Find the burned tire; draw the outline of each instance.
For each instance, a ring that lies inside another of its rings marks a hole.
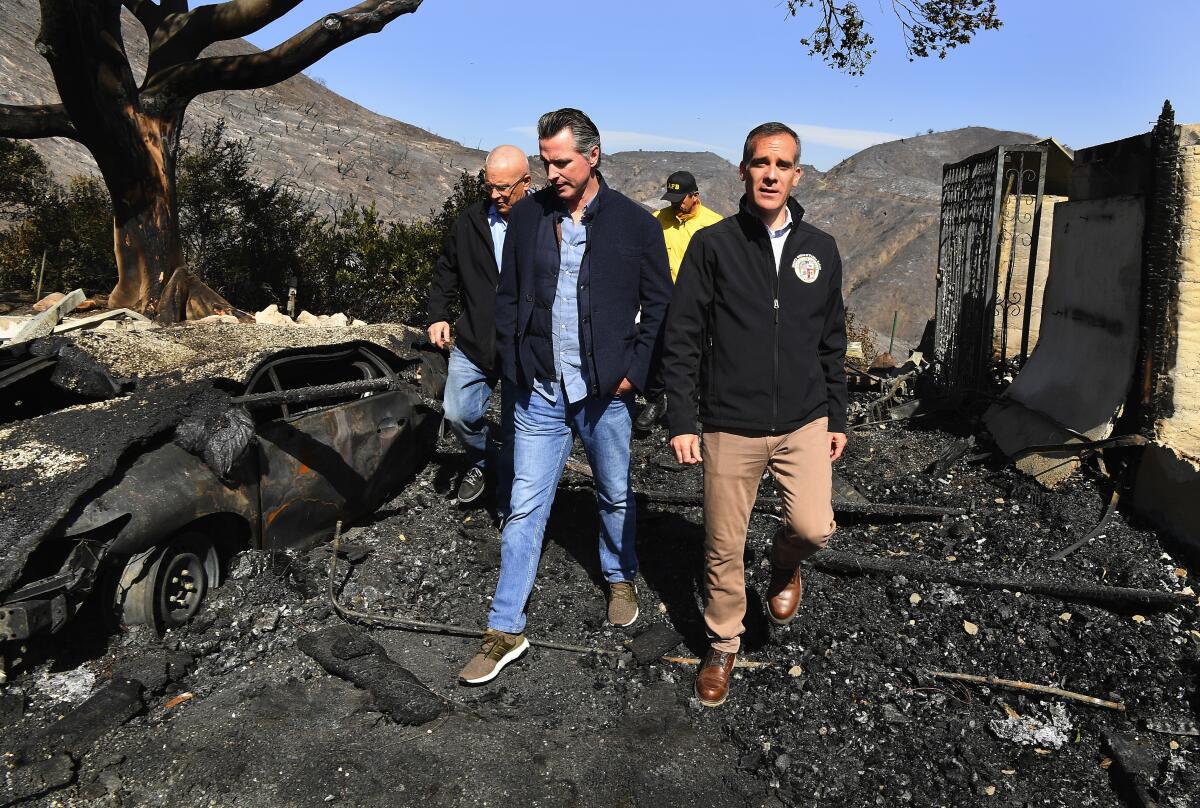
[[[216,549],[210,538],[201,532],[185,531],[175,536],[163,546],[156,547],[132,557],[127,564],[116,589],[115,604],[122,623],[128,625],[149,625],[159,633],[186,624],[199,610],[209,590],[218,584],[219,564]]]

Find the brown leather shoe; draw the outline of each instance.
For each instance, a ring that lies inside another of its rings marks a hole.
[[[727,698],[730,678],[736,661],[737,653],[717,651],[710,648],[705,655],[695,681],[694,692],[697,699],[706,707],[717,707],[724,703]]]
[[[768,602],[768,614],[771,621],[778,625],[786,625],[794,619],[798,611],[802,597],[802,585],[799,567],[789,570],[785,568],[773,567],[771,580],[767,590]]]

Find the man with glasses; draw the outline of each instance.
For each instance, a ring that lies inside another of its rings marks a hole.
[[[490,438],[486,417],[488,403],[499,379],[495,340],[495,302],[508,219],[513,205],[528,193],[531,180],[527,156],[516,146],[506,145],[493,149],[485,159],[484,176],[489,198],[469,207],[455,220],[434,268],[428,310],[430,340],[442,350],[451,345],[450,307],[457,298],[462,312],[455,324],[456,337],[451,350],[444,399],[444,418],[464,446],[468,465],[456,493],[460,503],[474,502],[485,492],[485,470],[495,477],[498,519],[506,519],[512,479],[513,400],[506,386],[501,387],[501,431],[499,452]]]
[[[526,603],[533,589],[547,520],[557,486],[576,435],[583,445],[594,476],[599,521],[599,569],[607,583],[608,621],[615,626],[630,626],[638,617],[635,507],[630,470],[633,392],[646,386],[672,290],[667,255],[660,227],[643,207],[607,186],[600,174],[601,146],[597,127],[581,110],[566,108],[542,115],[537,126],[540,153],[549,185],[513,210],[496,305],[497,340],[505,385],[513,384],[515,401],[514,479],[510,512],[502,533],[500,574],[480,650],[459,674],[462,683],[479,684],[489,681],[530,647],[524,635]]]

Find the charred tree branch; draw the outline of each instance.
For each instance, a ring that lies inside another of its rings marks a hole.
[[[135,16],[142,25],[148,37],[152,37],[153,33],[159,26],[163,19],[163,12],[159,5],[150,0],[122,0],[122,5]]]
[[[377,32],[399,15],[415,12],[422,0],[368,0],[343,12],[328,15],[279,45],[261,53],[224,57],[210,57],[176,65],[162,70],[147,82],[146,91],[181,98],[190,98],[209,91],[255,89],[275,84],[300,72],[333,50],[366,34]]]
[[[808,562],[813,568],[827,573],[849,575],[867,574],[888,577],[902,575],[909,579],[991,590],[1010,590],[1054,597],[1067,601],[1080,601],[1108,607],[1126,608],[1132,606],[1160,609],[1170,609],[1177,606],[1193,604],[1197,598],[1186,593],[1155,590],[1068,583],[1006,576],[974,575],[967,572],[959,572],[950,568],[893,559],[874,558],[836,551],[822,550],[811,557]]]
[[[204,15],[203,36],[207,44],[222,40],[244,37],[259,30],[269,23],[281,17],[299,4],[302,0],[227,0],[227,2],[201,7],[191,12],[190,16],[196,18]]]
[[[53,137],[66,137],[78,140],[78,134],[62,104],[47,104],[45,105],[0,105],[0,136],[25,139]]]

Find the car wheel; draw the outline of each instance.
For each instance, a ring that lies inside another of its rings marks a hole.
[[[116,589],[116,603],[123,624],[130,625],[149,625],[159,632],[185,625],[199,610],[209,589],[217,585],[219,572],[218,556],[213,542],[199,531],[176,534],[168,543],[132,557],[127,564]]]

